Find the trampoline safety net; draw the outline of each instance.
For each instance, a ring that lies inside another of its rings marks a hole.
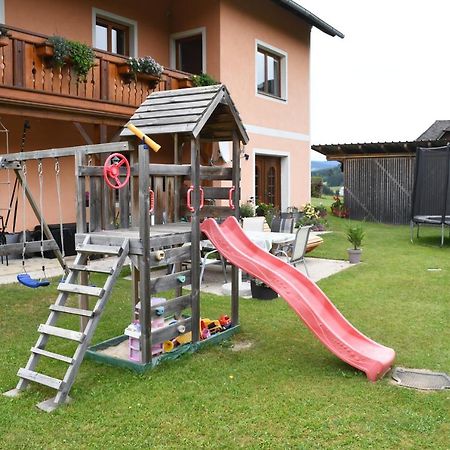
[[[428,148],[417,148],[416,155],[416,164],[411,217],[412,223],[422,224],[450,225],[450,144],[444,147]]]

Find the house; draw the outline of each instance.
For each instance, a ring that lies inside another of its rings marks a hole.
[[[415,172],[415,159],[417,147],[428,148],[446,146],[450,141],[450,121],[444,120],[436,121],[414,141],[343,144],[331,145],[312,145],[312,149],[326,156],[328,160],[341,161],[344,174],[344,189],[345,203],[349,211],[349,218],[357,220],[366,220],[390,224],[406,224],[410,222],[411,216],[411,204]]]
[[[0,133],[0,153],[74,146],[119,140],[119,131],[136,109],[153,90],[177,89],[186,86],[191,74],[207,73],[227,86],[232,95],[250,137],[250,144],[242,150],[242,199],[276,204],[280,209],[304,203],[310,198],[309,91],[310,32],[313,26],[329,35],[343,38],[343,34],[292,0],[176,0],[113,2],[84,0],[37,3],[30,1],[0,0],[0,22],[4,23],[8,36],[0,50],[0,122],[8,131],[8,149],[5,134]],[[67,63],[60,69],[49,64],[49,49],[44,43],[53,34],[91,45],[95,50],[95,64],[84,79],[77,76]],[[123,73],[127,57],[150,55],[166,68],[159,82],[131,78]],[[44,213],[49,223],[58,222],[54,169],[52,163],[43,166],[45,207]],[[67,199],[63,213],[65,223],[74,221],[75,210],[70,206],[74,197],[73,160],[61,161],[63,199]],[[229,143],[220,143],[220,152],[212,152],[209,164],[229,159]],[[31,165],[27,169],[29,183],[33,191],[38,192],[37,168]],[[158,153],[156,162],[173,162],[173,152],[170,148]],[[3,183],[0,194],[0,208],[5,208],[11,186]],[[26,119],[31,128],[24,129]]]

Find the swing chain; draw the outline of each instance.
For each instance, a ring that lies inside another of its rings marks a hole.
[[[22,240],[23,238],[22,257],[22,264],[23,272],[26,273],[25,261],[26,247],[26,197],[27,175],[27,167],[25,162],[23,162],[22,167],[23,178],[22,189],[22,217],[23,235]]]
[[[44,239],[44,230],[43,207],[43,169],[42,160],[38,159],[38,164],[39,190],[40,211],[41,219],[40,227],[41,229],[41,235],[40,248],[42,267],[42,271],[45,279],[47,279],[45,268],[44,257],[44,247],[43,243]]]
[[[60,166],[58,158],[56,158],[55,165],[55,172],[57,176],[60,174]]]

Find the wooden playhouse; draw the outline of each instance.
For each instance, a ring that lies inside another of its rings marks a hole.
[[[39,243],[41,248],[54,250],[66,273],[65,279],[59,283],[57,297],[46,322],[38,327],[38,339],[25,366],[18,371],[19,381],[16,388],[4,394],[11,396],[19,395],[32,381],[55,389],[56,396],[37,405],[42,409],[51,411],[66,401],[86,352],[92,358],[142,371],[152,366],[166,354],[153,356],[155,346],[191,332],[188,348],[193,351],[201,345],[200,326],[201,309],[200,294],[200,221],[206,217],[223,218],[230,215],[239,216],[241,147],[249,140],[238,113],[225,86],[217,85],[173,91],[155,92],[140,106],[129,121],[138,131],[164,143],[162,149],[170,163],[152,163],[155,154],[125,127],[121,134],[122,142],[12,154],[0,159],[0,169],[14,170],[47,238]],[[76,256],[72,265],[68,266],[43,218],[37,201],[27,185],[25,167],[28,162],[74,156],[77,195],[76,202],[77,213]],[[140,333],[134,338],[139,361],[105,356],[103,350],[127,340],[128,336],[113,336],[107,341],[89,348],[96,328],[127,257],[131,265],[132,317],[139,321]],[[220,166],[200,164],[201,154],[207,146],[220,141],[232,142],[232,166]],[[238,284],[238,268],[232,267],[231,328],[207,341],[221,339],[235,332],[239,325]],[[104,159],[109,153],[121,153],[120,162],[106,162],[120,168],[107,172],[123,188],[111,189],[104,181]],[[42,358],[50,358],[64,365],[63,376],[58,378],[40,372],[37,365]],[[55,336],[74,342],[74,353],[69,355],[48,350],[48,346]],[[95,269],[90,265],[90,259],[105,255],[115,256],[109,268]],[[81,322],[79,330],[60,327],[58,323],[61,316],[70,316]],[[90,272],[100,272],[106,275],[103,286],[90,286],[89,279]],[[163,291],[174,293],[162,304],[152,304],[151,299]],[[8,244],[1,249],[2,254],[18,249],[28,251],[24,244]],[[170,269],[162,275],[154,276],[151,271],[164,266]],[[123,182],[128,163],[130,176],[128,184]],[[79,299],[77,306],[69,303],[74,295]],[[191,286],[190,291],[181,291],[186,284]],[[170,322],[161,320],[169,316]]]

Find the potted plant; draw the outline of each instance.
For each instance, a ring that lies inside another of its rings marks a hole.
[[[6,27],[2,26],[0,26],[0,47],[3,47],[8,45],[9,43],[9,39],[11,35],[9,31]]]
[[[252,298],[263,300],[271,300],[277,298],[278,296],[277,292],[275,291],[260,280],[253,277],[250,281],[251,288]]]
[[[74,71],[77,75],[79,81],[85,81],[89,70],[94,66],[95,58],[95,54],[92,48],[87,45],[80,42],[67,40],[66,38],[59,36],[50,36],[48,40],[36,47],[38,56],[42,57],[47,64],[58,69],[70,63]]]
[[[253,217],[255,216],[255,212],[253,204],[251,202],[247,202],[240,205],[240,217],[242,218],[249,217]]]
[[[348,240],[353,246],[353,248],[348,249],[349,261],[352,264],[359,263],[361,258],[362,249],[361,248],[361,243],[365,236],[365,233],[361,224],[353,226],[349,226],[347,229],[346,234]]]
[[[164,69],[164,67],[157,62],[150,56],[145,56],[137,58],[130,57],[126,64],[119,65],[118,68],[119,73],[126,83],[130,83],[132,79],[136,80],[138,79],[148,81],[151,88],[154,88],[159,82]]]

